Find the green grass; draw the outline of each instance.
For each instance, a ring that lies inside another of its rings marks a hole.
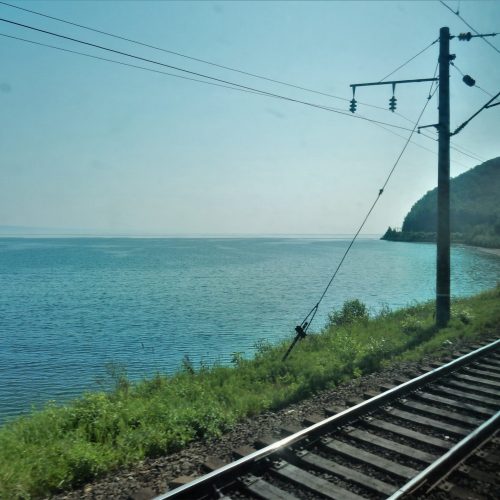
[[[299,343],[285,363],[280,360],[288,345],[288,341],[275,346],[259,343],[254,359],[248,360],[235,352],[232,366],[194,367],[186,359],[181,372],[170,376],[159,375],[133,385],[119,369],[112,373],[116,389],[110,392],[89,393],[63,407],[52,405],[0,427],[0,499],[35,498],[77,486],[119,466],[136,462],[144,458],[167,454],[180,449],[193,440],[219,436],[239,420],[266,410],[279,408],[308,396],[321,389],[332,388],[345,381],[379,369],[397,360],[416,360],[426,354],[438,352],[446,340],[466,340],[488,334],[498,334],[500,327],[500,285],[492,290],[471,298],[453,301],[452,318],[448,327],[437,332],[433,325],[433,303],[421,304],[393,312],[386,310],[370,319],[363,304],[358,301],[347,302],[342,309],[331,314],[329,324],[321,332],[309,335]]]

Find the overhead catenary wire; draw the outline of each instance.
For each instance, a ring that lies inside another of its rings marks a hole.
[[[0,36],[48,48],[54,49],[60,51],[82,56],[102,61],[133,68],[181,79],[195,82],[238,91],[255,94],[262,94],[258,91],[247,90],[239,88],[189,77],[182,75],[171,73],[156,69],[115,60],[95,55],[69,49],[48,44],[11,35],[0,33]]]
[[[477,35],[486,43],[497,52],[500,53],[500,50],[494,45],[485,38],[474,28],[460,15],[459,11],[455,11],[448,5],[442,0],[439,2],[451,12],[458,17]],[[497,35],[495,34],[491,34],[492,36]]]
[[[439,41],[439,38],[438,38],[425,47],[416,54],[395,69],[391,72],[378,81],[382,82],[404,67],[435,44]]]
[[[407,138],[401,134],[397,132],[387,128],[383,125],[375,124],[380,128],[391,134],[406,140]],[[437,152],[418,143],[412,140],[410,143],[419,148],[429,152],[433,154],[433,155],[437,155]],[[465,168],[468,166],[458,161],[453,159],[453,163]],[[477,158],[473,158],[472,156],[457,150],[460,153],[479,161],[484,161]],[[435,139],[422,133],[419,134],[423,136],[434,141]]]
[[[387,176],[385,181],[372,204],[354,236],[347,247],[340,261],[317,302],[304,318],[300,325],[295,328],[297,334],[289,348],[283,357],[283,361],[285,361],[293,348],[297,341],[305,336],[310,326],[316,315],[320,305],[327,293],[344,262],[351,249],[359,235],[382,195],[394,172],[408,146],[429,103],[439,87],[438,84],[427,98],[425,103],[402,149]]]
[[[119,35],[78,23],[22,7],[0,1],[0,4],[43,17],[97,33],[135,44],[181,57],[230,71],[286,86],[312,93],[341,100],[345,102],[350,102],[349,99],[332,94],[291,83],[235,68],[192,56],[187,55],[180,52],[135,40],[125,36]],[[417,54],[394,70],[391,74],[395,72],[407,64],[425,51],[438,41],[436,40],[424,48]],[[389,111],[387,108],[362,101],[358,101],[358,104],[368,107],[385,111]],[[394,113],[412,124],[414,121],[399,112]]]
[[[217,83],[158,70],[142,66],[132,64],[74,50],[56,46],[16,36],[4,34],[0,34],[0,36],[40,46],[99,60],[146,71],[195,82],[237,91],[282,99],[302,104],[337,113],[354,118],[364,120],[382,126],[384,125],[390,127],[410,131],[411,129],[357,115],[353,115],[338,109],[318,104],[307,102],[249,87],[227,81],[227,84]],[[97,46],[89,42],[82,41],[36,28],[28,26],[2,19],[3,21],[51,34],[92,46]],[[474,153],[468,154],[455,146],[452,146],[456,151],[479,161],[484,161]],[[154,61],[151,62],[179,70],[198,75],[197,73],[186,70]],[[147,59],[124,53],[130,57],[148,61]],[[203,77],[216,80],[226,82],[203,74],[198,74]],[[433,41],[429,46],[406,62],[411,60],[435,43]],[[432,140],[437,140],[424,134],[420,134]],[[398,113],[403,118],[408,121],[412,120]],[[122,53],[113,49],[108,49],[112,52]],[[0,2],[2,4],[9,5],[4,2]],[[103,46],[103,50],[109,50]]]
[[[387,126],[403,130],[410,131],[410,128],[381,121],[369,118],[359,115],[353,115],[349,112],[328,106],[310,102],[266,91],[207,75],[139,56],[99,45],[38,28],[2,18],[0,18],[0,21],[15,25],[85,45],[139,60],[203,78],[223,84],[232,90],[238,90],[242,89],[256,94],[301,104],[306,106],[324,110],[352,118],[358,119],[369,122],[383,124]],[[99,59],[99,57],[73,51],[73,53],[95,58]],[[57,48],[37,41],[35,44],[53,48]],[[5,36],[23,41],[28,41],[19,37]],[[197,83],[208,83],[201,80]],[[108,62],[118,62],[109,59]]]
[[[132,68],[185,80],[242,92],[259,95],[267,95],[259,91],[247,90],[227,85],[207,81],[167,72],[161,70],[155,69],[115,60],[99,56],[61,47],[3,33],[0,33],[0,36],[56,50],[81,56]],[[367,119],[375,125],[404,139],[405,137],[386,127],[388,126],[394,127],[394,125],[373,120]],[[485,161],[472,152],[462,151],[463,147],[452,146],[450,147],[463,155],[478,161]],[[420,131],[420,135],[432,141],[438,140]],[[436,153],[412,141],[412,143],[421,148],[431,152]],[[456,161],[458,165],[465,166],[459,162]]]
[[[350,99],[300,85],[291,83],[257,74],[256,73],[243,70],[185,54],[180,52],[150,44],[121,35],[119,35],[78,23],[22,7],[1,1],[0,4],[16,9],[70,25],[93,32],[110,37],[148,48],[184,58],[190,60],[233,72],[296,89],[340,100],[348,103]],[[364,102],[359,102],[359,104],[373,108],[388,111],[386,108],[368,103]]]
[[[232,71],[311,92],[345,101],[350,100],[341,97],[274,79],[222,65],[167,49],[142,42],[67,20],[1,1],[0,4],[26,12],[108,36],[176,55]],[[152,69],[67,49],[4,34],[2,36],[67,52],[143,70],[192,81],[250,93],[266,95],[314,106],[353,117],[353,116],[338,109],[304,102],[254,89],[236,88],[234,87],[245,87],[231,82],[226,85],[218,84]],[[379,81],[383,81],[427,50],[439,40],[436,39]],[[406,130],[410,129],[393,125],[357,115],[355,118],[367,120],[379,125],[383,125]],[[473,152],[466,153],[455,146],[450,146],[455,150],[474,159],[484,161]],[[459,11],[455,12],[442,1],[440,2],[452,12],[460,17],[467,26],[478,34],[478,32],[459,15]],[[386,110],[385,108],[366,103],[358,102],[361,104],[375,108]],[[491,97],[491,94],[476,84],[476,87]],[[408,121],[413,122],[408,118],[398,112],[396,114]],[[455,64],[454,66],[457,70],[463,74]],[[203,78],[212,78],[202,74]],[[422,136],[433,139],[423,133]],[[182,69],[174,68],[182,71]]]
[[[477,155],[473,152],[468,153],[461,150],[465,148],[460,148],[454,145],[450,145],[450,149],[452,149],[464,155],[476,160],[483,162],[484,160]],[[423,136],[435,141],[438,141],[438,138],[433,138],[425,134],[419,130],[418,133]],[[435,77],[437,73],[439,65],[439,61],[438,61],[435,67],[434,74],[433,72],[433,77]],[[432,88],[434,84],[434,81],[431,85],[430,92],[432,92]],[[453,60],[449,63],[453,64]]]
[[[255,94],[262,94],[258,91],[246,90],[230,86],[207,81],[167,72],[164,71],[115,60],[73,50],[15,36],[0,33],[1,36],[20,41],[65,52],[82,56],[102,61],[142,70],[154,73],[190,81],[243,92]],[[464,148],[451,145],[451,148],[463,155],[478,161],[485,161],[472,152],[463,151]],[[404,136],[398,134],[385,126],[380,122],[373,121],[373,123],[383,129],[399,137],[404,138]],[[416,146],[436,154],[435,152],[411,140]],[[436,141],[438,140],[421,132],[420,135],[431,140]],[[457,161],[455,161],[458,165],[465,166]]]
[[[458,147],[455,145],[450,145],[450,148],[472,159],[483,162],[484,160],[477,155],[473,152],[468,153],[462,150],[463,148]],[[419,135],[431,140],[436,141],[439,139],[434,138],[420,131],[419,130]],[[391,130],[385,128],[383,125],[377,124],[381,128],[387,131],[392,133],[397,136],[402,137],[401,135]],[[436,76],[439,64],[437,61],[433,75],[433,79]],[[413,141],[410,141],[419,147],[428,151],[432,151],[427,148],[418,144]],[[433,81],[429,90],[430,94],[433,90],[433,85],[438,83]],[[455,162],[463,166],[465,165]],[[436,154],[438,153],[432,152]]]
[[[468,125],[471,120],[472,120],[485,109],[495,106],[500,105],[500,102],[493,104],[493,100],[494,102],[500,95],[500,91],[495,95],[477,111],[472,115],[457,128],[454,132],[450,134],[452,136],[458,134],[464,127]]]
[[[485,159],[477,155],[473,152],[467,152],[467,149],[462,146],[458,146],[456,145],[450,144],[450,149],[451,149],[457,152],[474,160],[482,162],[486,161]],[[436,141],[439,139],[433,139]]]
[[[254,73],[234,68],[203,59],[191,56],[175,51],[167,49],[119,35],[78,23],[22,7],[11,4],[0,0],[0,4],[46,18],[91,31],[100,34],[118,39],[149,48],[178,56],[191,60],[227,70],[250,76],[275,83],[317,94],[341,100],[345,102],[350,102],[349,99],[338,96],[295,84],[293,84]],[[399,66],[388,75],[381,80],[382,81],[406,65],[428,49],[439,40],[436,39],[408,60]],[[356,103],[369,107],[385,111],[389,111],[387,108],[360,101]],[[412,124],[413,121],[399,112],[394,113]]]
[[[211,80],[249,90],[255,91],[256,89],[251,87],[226,80],[201,73],[158,61],[119,50],[106,47],[102,45],[82,40],[51,31],[25,24],[3,18],[0,18],[0,21],[17,26],[53,36],[109,52],[123,56],[132,58],[178,71]],[[258,91],[264,93],[268,93],[264,91]]]

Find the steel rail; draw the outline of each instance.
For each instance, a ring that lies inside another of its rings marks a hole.
[[[491,437],[500,426],[500,410],[498,412],[458,443],[445,454],[426,468],[387,499],[388,500],[396,500],[415,493],[422,488],[426,488],[425,494],[427,493],[446,477],[451,472],[472,452],[480,446]]]
[[[393,400],[417,389],[444,375],[452,372],[474,359],[500,346],[500,339],[479,348],[435,369],[371,398],[287,437],[280,440],[226,465],[214,471],[208,473],[190,482],[157,496],[152,500],[164,500],[185,495],[191,492],[204,489],[205,493],[209,485],[217,479],[222,480],[226,478],[242,474],[260,460],[276,452],[282,447],[289,446],[307,437],[313,437],[326,432],[330,427],[340,427],[359,416],[385,405],[388,401]]]

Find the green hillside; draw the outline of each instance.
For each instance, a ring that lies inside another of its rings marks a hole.
[[[452,242],[488,247],[500,247],[500,156],[473,168],[451,180],[450,189],[450,201],[451,207],[450,218],[452,238]],[[382,239],[394,241],[435,241],[436,237],[437,215],[437,187],[427,193],[413,205],[409,213],[405,217],[401,231],[397,231],[389,227]]]

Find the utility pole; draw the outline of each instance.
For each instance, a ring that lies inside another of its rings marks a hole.
[[[434,127],[438,129],[438,183],[437,214],[437,248],[436,271],[436,327],[445,328],[450,318],[450,167],[450,138],[461,131],[469,122],[485,109],[500,105],[500,102],[494,102],[500,95],[500,91],[463,123],[452,133],[450,133],[450,99],[449,86],[450,72],[449,68],[456,56],[449,53],[449,44],[451,37],[448,27],[441,27],[439,38],[432,45],[439,40],[440,44],[439,57],[439,78],[430,78],[350,84],[353,94],[349,109],[352,113],[356,113],[357,103],[355,96],[356,88],[360,87],[384,85],[392,85],[392,96],[389,100],[389,109],[394,112],[397,106],[397,99],[394,94],[396,86],[402,84],[439,81],[438,124],[419,126],[418,133],[421,128]],[[311,310],[300,325],[295,328],[296,336],[283,358],[284,362],[298,341],[305,338],[307,330],[315,316],[321,301],[342,263],[343,258],[319,301]],[[494,36],[498,33],[473,35],[469,32],[458,34],[458,40],[469,41],[473,38]],[[475,80],[469,75],[463,75],[463,82],[470,87],[475,85]],[[389,178],[379,192],[379,198],[384,190]],[[428,99],[433,95],[431,86]],[[350,244],[352,245],[363,224]],[[424,106],[420,116],[426,111]],[[375,204],[370,209],[369,215]]]
[[[437,250],[436,273],[436,327],[441,328],[446,326],[450,318],[450,96],[449,91],[450,63],[454,56],[450,56],[449,50],[450,34],[448,27],[442,27],[440,31],[439,70],[439,116],[437,125],[428,125],[437,127],[438,131],[438,189],[437,212]],[[356,84],[352,84],[353,94],[350,110],[355,113],[356,108],[355,91],[356,87],[388,84],[392,84],[393,94],[388,108],[393,112],[396,107],[396,100],[394,93],[396,84],[414,83],[437,80],[433,79],[420,79]]]
[[[449,91],[450,65],[451,58],[449,51],[450,32],[448,27],[442,27],[440,31],[439,68],[439,103],[438,140],[438,178],[437,201],[437,250],[436,273],[436,327],[441,328],[446,326],[450,318],[450,95]]]
[[[384,85],[392,85],[392,96],[389,100],[389,109],[394,112],[397,106],[397,99],[394,94],[396,86],[402,84],[439,81],[438,124],[419,126],[418,133],[421,128],[434,127],[438,129],[438,188],[437,211],[437,248],[436,271],[436,327],[445,328],[450,318],[450,167],[450,138],[461,131],[469,122],[485,109],[500,105],[500,102],[494,102],[500,95],[500,91],[454,131],[450,134],[450,99],[449,86],[450,72],[449,68],[456,56],[449,53],[449,44],[451,37],[448,27],[441,27],[439,38],[432,45],[439,40],[440,44],[439,57],[439,78],[430,78],[350,84],[353,94],[349,109],[352,113],[356,113],[357,103],[355,96],[356,88],[360,87]],[[295,327],[296,336],[283,358],[284,362],[297,342],[306,337],[306,333],[319,308],[320,303],[324,296],[342,263],[343,259],[340,264],[320,299],[307,315],[301,324]],[[469,32],[458,35],[458,40],[469,41],[473,38],[494,36],[498,33],[473,35]],[[463,75],[463,82],[469,86],[475,86],[475,80],[469,75]],[[381,197],[389,177],[377,196]],[[363,226],[363,224],[350,244],[352,245]],[[428,99],[430,100],[433,94],[431,85]],[[424,106],[420,116],[426,111]],[[369,215],[375,204],[370,209]]]

